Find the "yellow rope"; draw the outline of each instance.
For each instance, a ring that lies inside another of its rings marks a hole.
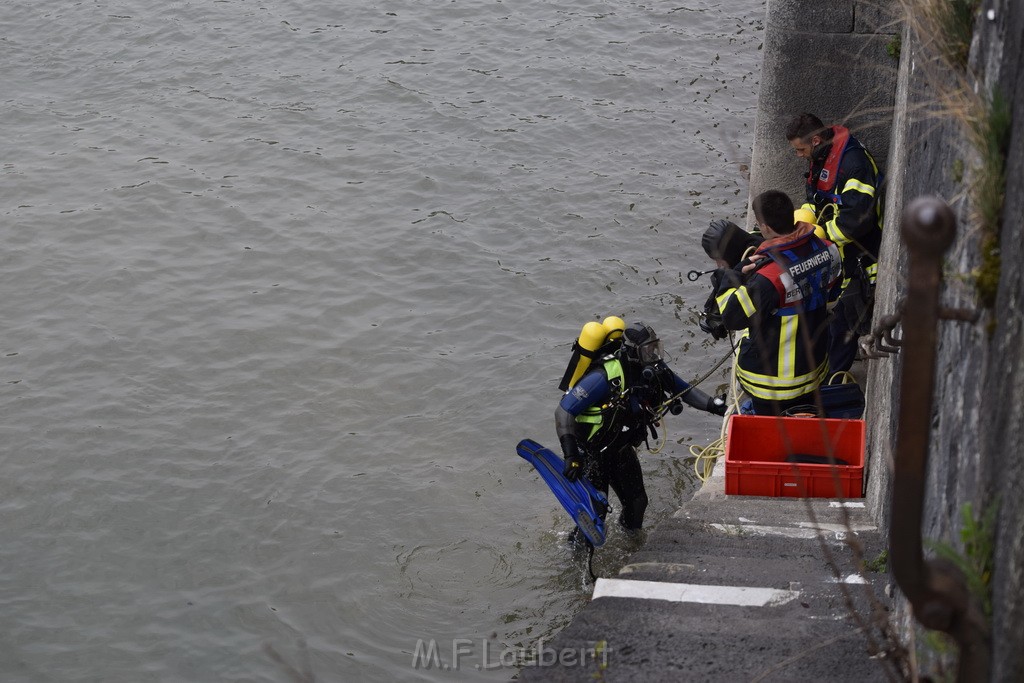
[[[724,438],[720,438],[715,441],[705,446],[691,445],[689,449],[691,454],[695,457],[694,468],[696,474],[701,482],[705,482],[710,478],[717,460],[724,452],[725,445]]]
[[[655,448],[648,448],[648,452],[652,454],[657,454],[661,452],[667,442],[667,428],[662,421],[662,431],[660,439],[660,443],[657,444]]]
[[[711,477],[717,459],[725,453],[726,430],[730,415],[740,413],[740,397],[742,393],[742,388],[737,381],[735,361],[731,367],[728,393],[732,398],[732,404],[723,419],[719,438],[706,446],[690,445],[689,452],[695,457],[694,470],[701,482],[705,482]],[[730,342],[733,342],[731,331],[730,333]]]
[[[825,224],[822,220],[827,210],[831,209],[833,218],[838,217],[838,204],[834,202],[823,206],[821,210],[816,217],[816,224],[824,228]]]

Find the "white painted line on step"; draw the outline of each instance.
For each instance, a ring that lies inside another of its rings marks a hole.
[[[746,536],[756,537],[777,536],[798,539],[815,539],[821,532],[827,536],[833,536],[835,540],[844,540],[848,534],[848,530],[844,525],[819,523],[815,525],[808,522],[801,522],[797,526],[787,527],[747,524],[724,524],[716,523],[709,525],[711,528],[729,535],[741,537]],[[856,533],[876,530],[875,526],[861,525],[852,525],[852,531]]]
[[[627,574],[644,571],[652,571],[673,573],[692,572],[696,570],[695,564],[656,562],[640,562],[642,563],[629,564],[625,565],[619,572],[619,574]]]
[[[865,504],[863,502],[837,501],[830,501],[829,506],[833,508],[865,508]]]
[[[748,524],[723,524],[716,523],[709,525],[716,530],[734,536],[755,536],[759,537],[768,536],[779,536],[802,539],[813,539],[817,537],[817,531],[813,529],[790,527],[778,527]]]
[[[856,584],[867,584],[868,582],[865,578],[858,574],[851,574],[842,579],[831,578],[826,582],[831,583]]]
[[[807,522],[802,522],[797,525],[802,528],[819,529],[826,531],[839,532],[853,531],[854,533],[876,531],[877,527],[872,524],[850,524],[848,528],[845,524],[827,523],[819,522],[815,523]]]
[[[795,591],[758,587],[717,586],[618,579],[599,578],[596,582],[592,599],[603,597],[618,597],[692,603],[759,607],[781,605],[796,599],[800,593]]]

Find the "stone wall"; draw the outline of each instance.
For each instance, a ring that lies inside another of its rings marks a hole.
[[[1024,680],[1024,655],[1019,646],[1024,628],[1024,511],[1020,494],[1024,476],[1024,463],[1018,453],[1022,435],[1024,356],[1021,352],[1021,296],[1024,291],[1024,278],[1016,265],[1024,255],[1020,234],[1020,219],[1024,214],[1021,186],[1024,139],[1017,126],[1011,138],[1003,219],[1000,290],[994,311],[984,311],[979,323],[940,322],[933,424],[926,496],[924,536],[958,545],[965,504],[978,514],[1000,500],[993,589],[992,680]],[[1024,119],[1024,94],[1020,40],[1024,33],[1024,7],[1019,3],[990,3],[977,21],[968,74],[959,76],[936,64],[933,55],[916,42],[908,29],[904,37],[892,135],[886,231],[880,272],[876,316],[894,311],[903,290],[902,281],[906,259],[897,228],[902,207],[914,197],[926,194],[941,196],[955,209],[959,223],[957,238],[946,259],[943,303],[949,307],[978,308],[972,273],[980,266],[981,231],[969,189],[982,160],[963,121],[939,103],[948,101],[947,93],[966,87],[984,94],[996,86],[1010,99],[1016,122]],[[900,355],[869,363],[868,379],[870,474],[867,498],[880,523],[887,529],[895,441]]]
[[[1002,268],[991,333],[981,344],[987,349],[981,380],[979,411],[979,442],[982,464],[973,502],[976,509],[999,499],[999,514],[993,587],[993,680],[1024,680],[1024,650],[1019,646],[1024,638],[1024,459],[1020,454],[1024,436],[1024,353],[1021,348],[1024,331],[1024,274],[1019,266],[1024,260],[1024,242],[1021,238],[1024,209],[1024,81],[1024,5],[1017,0],[986,1],[972,48],[972,67],[982,74],[986,88],[997,87],[1010,102],[1013,124],[1007,160],[1007,182],[1002,217],[1001,248]]]
[[[882,3],[859,0],[769,0],[766,20],[762,72],[751,167],[751,197],[770,189],[780,189],[802,200],[806,162],[796,157],[784,134],[785,126],[792,117],[803,112],[815,113],[826,124],[845,124],[870,150],[878,163],[885,165],[888,156],[890,124],[897,69],[897,60],[888,54],[888,47],[900,30],[894,16],[879,9]]]
[[[875,317],[895,311],[905,287],[906,257],[899,234],[900,213],[910,199],[924,194],[942,196],[953,208],[959,219],[958,237],[946,257],[943,304],[950,307],[977,308],[973,272],[979,267],[981,234],[969,188],[981,159],[961,119],[942,105],[950,92],[999,88],[1011,102],[1014,121],[1024,121],[1024,4],[1016,0],[983,0],[972,46],[968,75],[958,76],[917,43],[912,32],[877,10],[883,3],[848,0],[769,0],[763,69],[751,179],[752,196],[767,188],[785,189],[795,198],[802,197],[803,162],[795,159],[781,131],[790,115],[811,110],[826,122],[845,122],[885,166],[887,181],[886,218]],[[1020,232],[1024,213],[1024,126],[1014,126],[1008,158],[1006,198],[1003,213],[1000,285],[995,310],[984,311],[979,323],[940,322],[933,424],[925,506],[924,537],[958,545],[962,511],[968,502],[976,513],[1000,500],[993,588],[992,680],[1024,680],[1024,551],[1024,365],[1022,309],[1024,302],[1024,244]],[[887,532],[890,523],[891,475],[896,440],[901,356],[913,350],[903,349],[899,354],[867,362],[868,482],[865,496],[877,522]],[[885,50],[894,32],[903,32],[899,65]],[[906,605],[894,618],[911,623]]]

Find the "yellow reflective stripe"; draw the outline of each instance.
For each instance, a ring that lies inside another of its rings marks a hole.
[[[737,376],[746,392],[756,398],[768,400],[787,400],[797,398],[809,393],[819,386],[827,374],[828,366],[827,361],[819,365],[815,371],[790,380],[795,384],[786,385],[781,383],[779,378],[772,378],[749,372],[737,367]],[[765,379],[770,381],[761,381],[751,380],[752,377]]]
[[[796,362],[797,330],[799,316],[795,315],[781,316],[781,326],[779,340],[777,376],[782,377],[791,377],[795,374]]]
[[[725,306],[728,300],[736,290],[735,288],[730,288],[716,298],[716,303],[718,307],[720,312],[724,312]]]
[[[745,286],[736,291],[736,297],[740,304],[745,314],[749,317],[755,313],[756,308],[753,302],[750,298],[749,293]]]
[[[595,405],[588,408],[575,418],[577,423],[587,424],[591,425],[587,438],[592,439],[602,427],[604,422],[603,408],[607,407],[607,403],[604,407]],[[625,383],[624,370],[621,363],[618,359],[610,359],[605,362],[603,366],[609,381],[613,382],[619,380],[620,391],[625,389]]]
[[[819,375],[823,375],[827,369],[827,361],[810,372],[802,375],[793,375],[789,377],[783,377],[772,375],[763,375],[744,368],[736,367],[736,375],[752,382],[768,387],[794,387],[813,380]]]
[[[868,184],[862,182],[853,178],[850,178],[844,187],[842,193],[853,190],[866,194],[873,197],[875,194],[875,188]]]
[[[834,218],[827,222],[824,227],[829,240],[836,244],[841,249],[846,244],[850,242],[849,238],[839,229],[838,223],[837,219]]]
[[[725,308],[730,298],[734,296],[744,312],[749,317],[756,313],[756,308],[745,286],[740,288],[733,288],[728,290],[715,299],[720,311],[724,314]]]
[[[797,376],[784,377],[765,375],[748,370],[741,367],[736,368],[737,376],[748,381],[765,387],[785,389],[797,388],[809,382],[817,381],[827,370],[827,361],[813,371]]]
[[[753,387],[741,381],[744,391],[748,394],[759,399],[783,401],[792,399],[809,394],[815,389],[815,385],[811,384],[806,387],[790,390],[769,390]]]
[[[838,225],[839,211],[837,204],[833,203],[827,205],[823,208],[819,217],[819,225],[823,226],[826,232],[827,238],[838,246],[842,250],[843,245],[849,243],[850,239],[840,230]],[[831,206],[832,210],[831,218],[826,222],[822,223],[820,219]]]
[[[869,284],[875,284],[877,280],[878,270],[878,263],[872,263],[865,268],[865,271],[868,277]]]

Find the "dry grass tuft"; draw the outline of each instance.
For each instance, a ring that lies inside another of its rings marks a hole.
[[[922,68],[935,96],[928,106],[928,116],[956,122],[970,148],[965,170],[961,164],[958,175],[965,175],[968,182],[967,193],[969,232],[979,236],[980,264],[972,273],[979,302],[985,308],[994,308],[1001,269],[1000,251],[1001,219],[1006,183],[1005,169],[1012,121],[1009,106],[999,92],[988,93],[981,83],[981,79],[969,70],[969,56],[980,0],[901,0],[907,24],[924,57]]]

